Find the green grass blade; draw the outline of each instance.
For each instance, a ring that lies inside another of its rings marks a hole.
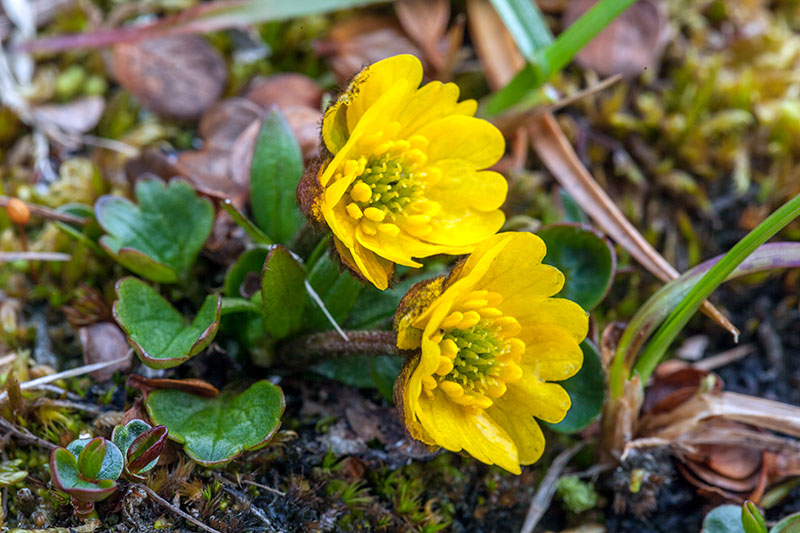
[[[800,195],[797,195],[767,218],[726,253],[720,261],[706,273],[704,277],[694,286],[656,332],[648,344],[634,367],[634,372],[640,375],[642,383],[645,383],[665,354],[667,349],[703,302],[753,251],[800,215]]]
[[[630,6],[636,0],[601,0],[559,35],[555,41],[543,51],[544,61],[551,73],[557,72],[564,68],[575,56],[578,52],[618,16]]]
[[[525,59],[533,63],[538,62],[537,52],[550,45],[553,41],[553,37],[537,5],[529,0],[490,0],[509,32],[512,36]]]

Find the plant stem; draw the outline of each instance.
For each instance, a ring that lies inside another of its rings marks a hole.
[[[281,344],[278,355],[281,361],[294,367],[304,367],[331,357],[363,355],[371,356],[392,355],[401,355],[396,343],[396,334],[392,331],[379,331],[363,330],[361,331],[346,331],[349,340],[344,340],[337,331],[329,331],[310,334]]]
[[[654,335],[635,365],[633,370],[641,376],[641,383],[645,383],[665,354],[668,347],[704,301],[753,251],[800,215],[800,193],[776,211],[749,233],[724,255],[687,294]]]

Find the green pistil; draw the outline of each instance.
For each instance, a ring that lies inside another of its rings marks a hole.
[[[453,361],[454,367],[452,371],[441,379],[452,381],[482,394],[487,387],[496,383],[496,378],[499,374],[500,370],[496,364],[496,357],[504,352],[495,331],[482,322],[472,327],[464,330],[452,329],[445,333],[443,339],[452,339],[459,348],[458,353]]]
[[[403,210],[410,204],[421,189],[419,182],[414,176],[413,167],[409,168],[405,163],[404,158],[391,158],[387,155],[383,155],[369,163],[362,174],[358,179],[372,188],[372,195],[367,202],[357,202],[360,208],[375,207],[389,213],[397,213]]]

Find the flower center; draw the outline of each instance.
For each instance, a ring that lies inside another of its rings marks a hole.
[[[497,307],[502,301],[502,296],[496,293],[483,290],[469,293],[440,324],[441,332],[438,341],[441,352],[439,365],[433,374],[422,379],[425,393],[432,397],[434,389],[439,387],[453,402],[479,410],[490,407],[494,400],[506,393],[507,384],[518,381],[523,376],[519,363],[526,346],[518,337],[522,327],[515,318],[505,315]]]
[[[378,132],[361,139],[358,148],[362,155],[357,158],[346,161],[343,167],[342,176],[356,176],[344,197],[346,213],[353,219],[357,220],[365,234],[374,235],[379,232],[395,237],[400,231],[400,225],[414,236],[423,236],[432,230],[426,225],[441,208],[438,203],[425,200],[424,190],[441,178],[441,172],[438,168],[427,165],[427,156],[423,151],[429,140],[417,134],[406,140],[383,140],[389,135],[384,132]]]

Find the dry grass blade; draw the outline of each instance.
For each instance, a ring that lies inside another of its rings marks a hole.
[[[53,252],[0,252],[0,263],[16,261],[48,261],[65,262],[70,260],[71,256],[68,254]]]
[[[606,193],[593,178],[581,162],[552,114],[546,113],[533,120],[529,127],[531,142],[538,155],[564,188],[598,225],[601,229],[630,253],[645,268],[662,281],[667,282],[679,277],[678,271],[656,251],[630,222]],[[701,309],[737,339],[740,331],[718,310],[706,301]]]
[[[532,533],[540,520],[549,507],[556,490],[558,481],[564,469],[575,454],[576,454],[584,447],[585,443],[579,443],[563,451],[553,460],[544,478],[538,487],[530,506],[522,527],[519,533]]]
[[[677,270],[653,248],[623,214],[583,165],[551,113],[547,112],[534,118],[528,128],[532,145],[546,166],[558,181],[604,232],[622,246],[643,266],[662,281],[667,282],[679,276]],[[478,55],[481,59],[492,89],[499,89],[509,82],[517,71],[524,67],[524,60],[514,44],[513,40],[488,0],[470,0],[467,4],[470,26]],[[706,301],[702,306],[703,311],[738,339],[738,331],[723,314]]]

